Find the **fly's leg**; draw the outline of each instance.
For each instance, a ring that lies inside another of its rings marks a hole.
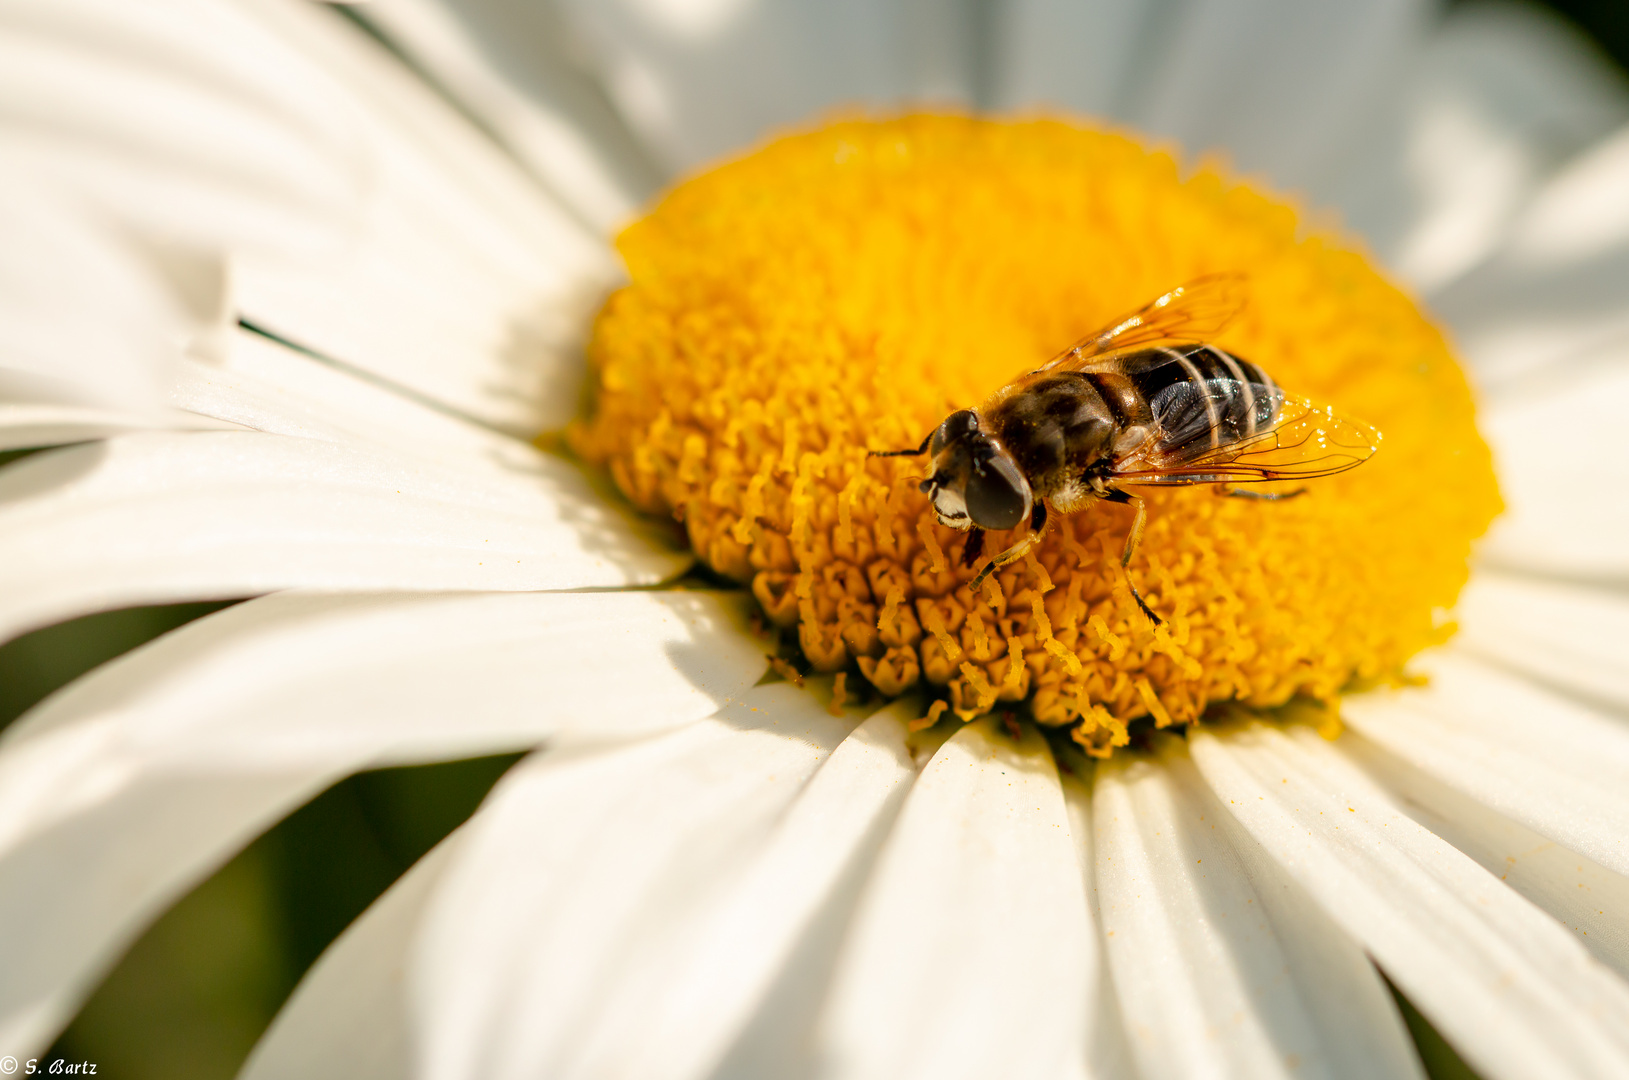
[[[926,453],[930,444],[932,436],[931,432],[921,443],[916,449],[906,449],[887,451],[870,450],[867,457],[919,456]]]
[[[970,585],[971,590],[976,593],[987,577],[995,570],[1003,567],[1023,557],[1039,538],[1033,533],[996,556],[975,576]]]
[[[1276,493],[1272,492],[1262,492],[1238,488],[1234,488],[1225,493],[1230,497],[1262,501],[1282,501],[1295,498],[1306,493],[1307,489],[1302,488],[1289,492]]]
[[[1032,509],[1029,533],[1024,539],[997,555],[979,573],[971,583],[970,588],[975,594],[990,573],[1023,557],[1040,538],[1047,523],[1047,514],[1044,501],[1037,498]],[[964,565],[970,565],[978,558],[976,553],[970,561],[964,552]],[[982,536],[978,542],[982,549]],[[970,537],[969,546],[975,542]]]
[[[962,553],[961,562],[964,567],[972,567],[982,555],[985,535],[984,530],[975,526],[971,528]]]
[[[1104,495],[1104,500],[1134,506],[1135,517],[1127,538],[1122,557],[1122,570],[1132,595],[1141,610],[1154,626],[1161,626],[1164,621],[1153,611],[1140,594],[1129,572],[1129,564],[1140,544],[1147,519],[1146,503],[1143,499],[1131,496],[1122,491],[1116,490]]]

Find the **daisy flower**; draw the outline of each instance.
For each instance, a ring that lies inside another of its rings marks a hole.
[[[146,923],[270,824],[354,771],[528,749],[479,810],[376,902],[311,970],[246,1065],[245,1076],[1420,1076],[1388,979],[1487,1077],[1620,1076],[1629,1070],[1629,773],[1625,476],[1610,432],[1621,392],[1629,98],[1566,34],[1526,9],[1401,3],[969,6],[391,0],[345,10],[284,0],[12,0],[1,12],[0,448],[33,450],[0,467],[0,634],[130,605],[250,596],[71,683],[9,728],[0,744],[0,1062],[38,1055]],[[1169,625],[1141,622],[1116,566],[1119,508],[1082,511],[976,595],[902,462],[873,460],[1113,315],[1201,272],[1248,271],[1254,300],[1223,342],[1387,435],[1376,459],[1282,506],[1183,491],[1161,498],[1134,573]],[[908,100],[1108,118],[1137,137],[1074,120],[816,114]],[[1431,321],[1374,267],[1385,266],[1451,328],[1466,374]],[[641,213],[659,182],[691,176]]]

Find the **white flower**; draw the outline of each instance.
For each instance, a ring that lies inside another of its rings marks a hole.
[[[1180,11],[1028,0],[997,8],[644,0],[531,8],[494,0],[383,0],[349,14],[283,0],[8,0],[0,9],[0,448],[63,444],[0,470],[0,632],[7,636],[95,609],[194,598],[260,596],[160,639],[75,683],[6,731],[0,762],[0,1056],[38,1053],[145,922],[269,823],[359,768],[536,747],[470,820],[394,887],[315,966],[249,1064],[249,1076],[1411,1076],[1420,1068],[1377,965],[1486,1077],[1620,1076],[1629,1071],[1629,607],[1616,589],[1629,575],[1628,478],[1617,443],[1629,259],[1629,100],[1552,26],[1518,8],[1458,8],[1444,23],[1404,0],[1329,5],[1211,0]],[[770,683],[735,599],[664,589],[690,562],[524,437],[573,415],[585,320],[617,271],[603,234],[665,177],[838,102],[922,97],[1103,112],[1235,160],[1342,212],[1453,324],[1480,384],[1510,510],[1482,552],[1454,642],[1428,659],[1429,687],[1349,699],[1338,742],[1295,728],[1206,729],[1084,776],[1060,774],[1038,735],[1012,741],[974,723],[918,761],[905,745],[906,705],[838,720],[807,692]]]

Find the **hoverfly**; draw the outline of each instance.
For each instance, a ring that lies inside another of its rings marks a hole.
[[[999,389],[976,408],[954,411],[915,449],[871,452],[873,456],[931,456],[932,472],[919,486],[930,497],[939,523],[971,532],[961,558],[971,567],[982,555],[984,530],[1010,530],[1029,518],[1028,535],[993,558],[972,582],[975,590],[991,571],[1019,559],[1041,537],[1050,508],[1067,515],[1097,500],[1132,505],[1136,513],[1122,555],[1122,569],[1130,565],[1147,519],[1146,504],[1126,486],[1254,483],[1323,477],[1358,466],[1376,451],[1380,437],[1374,429],[1285,394],[1266,371],[1207,342],[1245,307],[1245,280],[1241,274],[1215,274],[1186,283],[1078,342],[1046,364]],[[1154,625],[1162,623],[1127,577],[1134,599]],[[1231,493],[1266,500],[1301,494]]]

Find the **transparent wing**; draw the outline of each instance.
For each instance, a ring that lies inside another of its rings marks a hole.
[[[1185,485],[1207,483],[1245,483],[1316,478],[1343,472],[1364,462],[1378,450],[1382,435],[1369,425],[1340,416],[1305,399],[1286,398],[1272,424],[1254,436],[1215,448],[1205,445],[1151,436],[1148,450],[1133,455],[1111,475],[1115,482],[1154,485]]]
[[[1129,352],[1210,341],[1243,309],[1247,300],[1247,284],[1244,274],[1230,272],[1204,276],[1173,289],[1141,309],[1088,336],[1038,369],[1035,373],[1057,370],[1085,371],[1095,367],[1124,368],[1116,359]]]

